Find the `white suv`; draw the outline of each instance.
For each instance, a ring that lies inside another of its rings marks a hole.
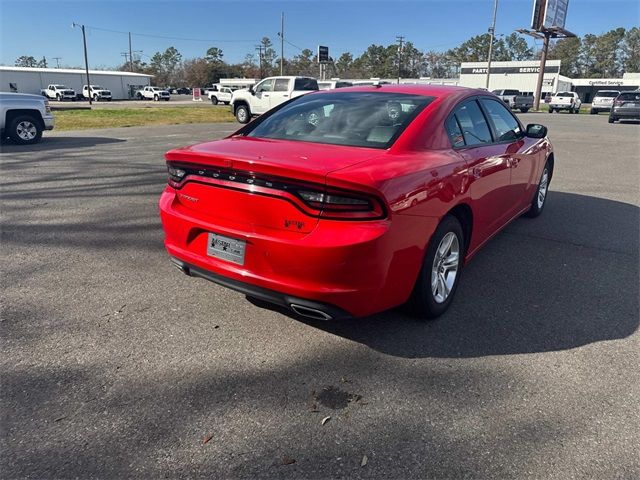
[[[614,99],[621,93],[616,90],[602,90],[597,92],[592,101],[592,105],[590,111],[591,114],[596,114],[603,111],[609,112],[613,105]]]

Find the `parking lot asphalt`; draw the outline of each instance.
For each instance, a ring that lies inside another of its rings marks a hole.
[[[167,180],[162,153],[175,146],[217,138],[236,130],[237,124],[162,126],[45,134],[41,144],[25,147],[2,144],[1,165],[2,354],[0,358],[2,417],[0,470],[3,478],[132,478],[199,477],[222,478],[636,478],[640,477],[640,375],[638,322],[639,124],[608,124],[606,116],[526,114],[522,121],[546,123],[556,150],[556,168],[546,209],[539,219],[518,219],[492,240],[468,266],[451,310],[435,322],[422,323],[395,309],[367,319],[323,323],[299,320],[247,301],[243,295],[182,274],[171,266],[163,249],[156,202]]]

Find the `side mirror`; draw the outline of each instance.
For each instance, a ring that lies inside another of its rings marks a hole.
[[[526,136],[530,138],[542,138],[546,137],[548,130],[545,126],[538,124],[528,124],[526,128]]]
[[[253,86],[250,86],[249,89],[248,89],[251,95],[255,95],[256,92],[255,91]]]

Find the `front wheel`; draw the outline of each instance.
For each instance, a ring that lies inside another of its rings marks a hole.
[[[98,102],[99,100],[99,99],[98,95],[94,95],[93,98],[94,102]]]
[[[15,143],[24,145],[36,143],[41,139],[43,130],[41,123],[31,116],[27,115],[23,115],[15,118],[11,121],[8,134]]]
[[[554,109],[550,107],[549,108],[549,112],[550,114],[554,112]]]
[[[465,248],[465,241],[461,224],[454,216],[447,215],[438,226],[427,248],[421,269],[408,305],[413,314],[424,319],[436,318],[445,312],[451,304],[461,277]]]
[[[154,101],[158,101],[158,97],[159,99],[158,95],[154,95],[153,99]]]
[[[549,185],[551,178],[551,171],[550,164],[547,162],[544,167],[540,180],[533,199],[530,208],[525,215],[528,217],[533,218],[537,217],[541,214],[546,203]]]
[[[616,120],[618,120],[614,117],[610,115],[608,119],[608,123],[615,123]]]
[[[598,112],[598,111],[592,108],[591,110],[590,108],[590,113],[591,115],[599,113]]]
[[[236,108],[235,113],[236,118],[239,123],[244,124],[248,123],[250,121],[251,115],[249,109],[246,105],[241,105]]]
[[[520,109],[521,113],[527,113],[529,110],[529,108],[522,108]]]

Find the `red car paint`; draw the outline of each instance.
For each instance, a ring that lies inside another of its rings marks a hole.
[[[167,161],[187,166],[217,168],[233,174],[329,187],[363,196],[375,203],[379,201],[381,214],[372,219],[326,218],[305,210],[304,204],[286,192],[219,179],[199,177],[196,171],[176,188],[170,183],[159,199],[167,253],[181,262],[246,285],[336,307],[353,316],[364,316],[403,304],[411,294],[431,236],[442,218],[456,207],[470,213],[465,261],[469,260],[485,242],[529,208],[546,160],[553,153],[549,140],[523,137],[513,141],[454,149],[443,124],[455,106],[472,97],[496,97],[484,91],[456,87],[385,85],[381,87],[353,87],[343,91],[379,91],[431,96],[436,98],[415,117],[389,149],[380,149],[234,136],[211,142],[173,150],[166,154]],[[241,265],[207,255],[207,235],[210,231],[246,241],[245,264]]]

